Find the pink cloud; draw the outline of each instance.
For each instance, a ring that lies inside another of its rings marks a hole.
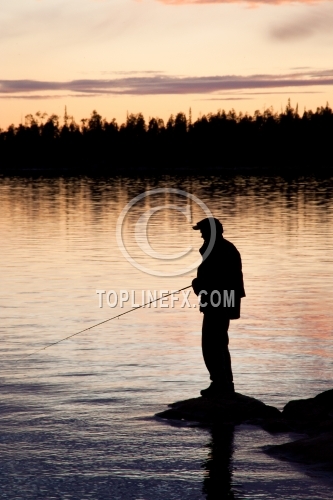
[[[329,86],[333,86],[333,70],[329,69],[320,71],[308,69],[309,70],[297,71],[277,75],[271,74],[235,75],[189,76],[184,77],[163,75],[135,76],[127,76],[122,78],[102,79],[86,79],[66,81],[8,80],[0,80],[0,96],[39,95],[43,92],[55,92],[60,93],[69,92],[73,95],[128,95],[213,94],[229,91],[259,90],[268,89],[299,88]]]
[[[297,4],[309,4],[322,3],[323,0],[156,0],[164,4],[173,5],[198,4],[228,4],[232,3],[245,4],[254,7],[264,4],[265,5],[290,4],[292,3]]]
[[[307,38],[317,35],[330,34],[333,30],[333,13],[332,9],[328,10],[327,9],[323,10],[311,9],[312,10],[305,15],[289,20],[283,24],[271,28],[271,33],[272,38],[282,41],[287,41],[287,42],[300,39]]]

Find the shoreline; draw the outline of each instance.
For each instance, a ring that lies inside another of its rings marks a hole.
[[[199,426],[211,428],[225,429],[243,424],[249,424],[259,426],[264,430],[272,434],[295,432],[303,436],[299,439],[278,445],[268,446],[265,452],[280,459],[300,463],[304,465],[314,465],[320,469],[333,473],[333,388],[312,398],[289,401],[281,411],[254,398],[237,393],[218,398],[211,399],[200,397],[173,403],[169,405],[170,409],[156,414],[158,418],[176,421],[195,422]]]
[[[147,176],[158,177],[166,175],[183,177],[184,176],[207,177],[207,175],[233,178],[240,175],[245,176],[268,177],[284,177],[291,178],[304,176],[329,178],[333,176],[333,167],[331,166],[289,166],[282,167],[270,166],[209,166],[159,166],[157,167],[149,165],[145,166],[103,165],[81,166],[79,167],[68,166],[58,167],[23,167],[12,166],[0,167],[0,178],[7,177],[78,177],[82,176],[91,177],[136,177]]]

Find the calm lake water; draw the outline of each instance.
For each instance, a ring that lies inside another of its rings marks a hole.
[[[170,188],[183,190],[198,198],[224,225],[226,238],[235,244],[242,255],[246,295],[240,320],[230,322],[230,345],[236,390],[281,408],[291,399],[311,397],[332,387],[333,261],[333,217],[332,180],[238,177],[230,179],[165,177],[157,181],[150,179],[46,179],[0,178],[1,284],[1,368],[0,499],[122,499],[127,500],[266,499],[332,499],[333,482],[320,472],[277,460],[262,453],[262,446],[284,442],[295,437],[288,434],[273,436],[252,426],[239,426],[231,436],[212,436],[208,430],[186,425],[172,425],[153,416],[171,402],[197,396],[209,383],[200,348],[201,317],[193,294],[188,298],[191,306],[181,307],[182,298],[174,307],[143,308],[28,357],[33,351],[131,308],[131,300],[122,308],[100,307],[96,290],[134,290],[140,306],[142,290],[176,290],[191,284],[202,240],[190,224],[206,217],[196,199],[165,191],[144,197],[132,206],[124,220],[121,233],[124,246],[137,267],[127,260],[116,242],[117,221],[127,202],[148,190]],[[150,216],[146,241],[142,229],[146,213]]]

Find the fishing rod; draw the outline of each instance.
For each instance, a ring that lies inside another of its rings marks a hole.
[[[70,335],[66,337],[43,347],[34,351],[23,358],[25,359],[31,356],[36,353],[51,347],[71,338],[82,333],[92,329],[103,324],[118,318],[129,313],[133,312],[133,311],[144,307],[167,297],[173,294],[178,293],[191,287],[193,285],[190,285],[176,291],[171,292],[158,298],[146,303],[139,306],[134,307],[131,309],[115,316],[108,319],[102,321],[92,326]]]

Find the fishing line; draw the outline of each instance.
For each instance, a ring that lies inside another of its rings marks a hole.
[[[139,306],[134,307],[131,309],[115,316],[100,322],[92,326],[70,335],[64,338],[34,351],[21,359],[25,359],[31,356],[36,353],[58,344],[75,336],[92,329],[103,324],[118,318],[122,316],[144,307],[167,297],[171,295],[187,289],[191,287],[190,285],[176,291],[170,292],[170,293],[146,303]]]

